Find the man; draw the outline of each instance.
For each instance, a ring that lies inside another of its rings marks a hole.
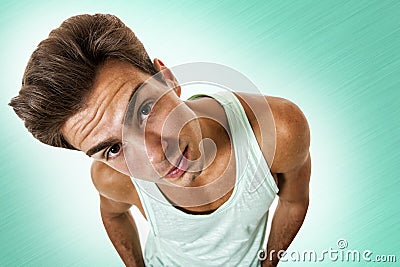
[[[171,71],[158,59],[150,60],[143,46],[130,29],[114,16],[97,14],[76,16],[66,20],[43,41],[33,53],[26,69],[19,95],[9,103],[35,138],[48,145],[82,151],[94,159],[91,172],[93,182],[100,195],[101,216],[108,235],[126,266],[228,266],[276,266],[279,260],[278,251],[287,249],[303,222],[308,206],[308,188],[310,175],[309,130],[304,114],[293,103],[280,98],[259,96],[242,93],[225,93],[194,97],[187,101],[180,100],[180,86]],[[152,226],[143,256],[135,223],[129,211],[131,205],[136,205]],[[264,259],[258,258],[264,236],[269,207],[276,193],[280,196],[273,220]]]

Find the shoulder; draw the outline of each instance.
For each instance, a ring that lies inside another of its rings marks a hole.
[[[274,97],[266,97],[270,105],[274,118],[276,133],[276,145],[274,159],[271,168],[274,172],[281,173],[289,172],[298,168],[303,165],[309,154],[310,136],[310,132],[308,123],[306,117],[298,106],[292,102],[286,99]]]
[[[107,165],[99,161],[93,161],[91,168],[91,175],[92,181],[94,185],[98,191],[102,196],[114,201],[137,205],[140,203],[137,191],[132,182],[130,177],[123,174],[113,169]]]
[[[310,133],[308,123],[306,117],[298,106],[287,99],[276,97],[255,95],[239,93],[238,95],[244,109],[265,157],[270,167],[272,173],[283,173],[291,171],[300,167],[308,157],[310,141]],[[265,114],[257,116],[260,112]],[[264,111],[261,109],[267,109],[270,111]],[[266,116],[271,118],[272,119],[265,118]]]

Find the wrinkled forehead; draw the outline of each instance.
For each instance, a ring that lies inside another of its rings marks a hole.
[[[141,72],[127,63],[115,62],[105,64],[99,71],[89,94],[84,101],[82,109],[68,119],[62,127],[62,133],[67,141],[76,148],[85,152],[94,143],[102,139],[116,138],[120,135],[125,113],[132,93],[136,91],[141,84],[148,79],[150,75]]]

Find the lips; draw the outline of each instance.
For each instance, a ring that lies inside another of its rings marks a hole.
[[[188,155],[188,147],[186,147],[176,163],[171,170],[169,170],[167,174],[163,177],[169,179],[176,178],[180,177],[185,173],[188,166],[187,153]]]

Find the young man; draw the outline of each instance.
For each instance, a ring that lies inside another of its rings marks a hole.
[[[114,16],[97,14],[71,17],[50,33],[49,37],[40,43],[28,63],[19,95],[9,103],[35,138],[48,145],[80,150],[94,159],[91,172],[93,182],[100,195],[101,216],[108,235],[126,266],[242,266],[276,266],[278,262],[278,251],[287,249],[302,224],[308,207],[310,168],[309,143],[309,129],[304,115],[293,103],[279,98],[227,92],[210,95],[196,96],[187,101],[179,99],[181,88],[170,70],[158,59],[150,60],[143,46],[130,29]],[[135,204],[149,222],[151,229],[143,256],[134,220],[128,210]],[[260,261],[259,252],[262,247],[269,207],[276,193],[280,197],[273,219],[264,259]]]

